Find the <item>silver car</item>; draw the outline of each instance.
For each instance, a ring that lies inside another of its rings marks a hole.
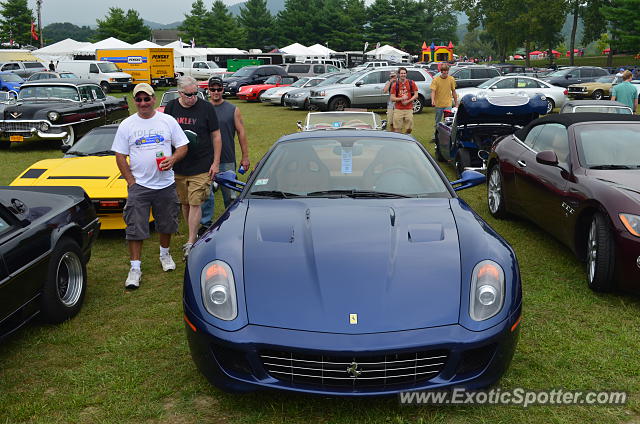
[[[388,66],[369,69],[354,73],[338,85],[312,89],[309,100],[311,105],[316,107],[320,110],[341,110],[351,107],[356,107],[376,109],[385,109],[390,95],[382,91],[389,78],[390,72],[397,71],[398,66]],[[414,81],[418,89],[418,97],[414,102],[413,113],[420,113],[424,106],[430,104],[431,84],[432,78],[428,72],[419,68],[407,68],[407,78]]]
[[[293,108],[298,108],[306,110],[311,109],[318,109],[310,106],[309,99],[311,90],[316,87],[322,87],[332,85],[339,84],[349,76],[350,72],[341,72],[343,73],[330,74],[326,74],[323,76],[319,76],[325,78],[319,84],[314,87],[297,88],[288,92],[284,97],[284,105]]]
[[[284,105],[285,95],[289,92],[301,88],[310,88],[319,84],[325,78],[321,77],[305,77],[298,80],[291,85],[271,88],[265,91],[260,97],[260,102],[279,105]]]
[[[547,113],[549,113],[556,107],[561,108],[567,101],[567,89],[562,87],[555,86],[536,78],[516,75],[517,76],[505,76],[495,77],[483,83],[476,87],[461,88],[456,90],[459,99],[468,94],[478,94],[482,93],[494,97],[504,95],[520,95],[525,94],[530,97],[536,94],[541,94],[546,97],[548,105]]]

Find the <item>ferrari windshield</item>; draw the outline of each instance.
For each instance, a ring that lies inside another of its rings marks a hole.
[[[74,144],[72,148],[66,152],[65,157],[85,156],[94,155],[114,155],[115,153],[111,150],[117,129],[117,126],[109,126],[105,127],[99,127],[91,131]]]
[[[490,79],[479,85],[478,84],[478,88],[487,88],[491,87],[494,83],[502,79],[502,77],[494,77]]]
[[[22,86],[18,96],[18,100],[56,99],[79,101],[79,97],[77,88],[73,86],[58,85],[31,85],[29,86]]]
[[[278,144],[260,169],[248,191],[252,198],[263,196],[280,198],[293,197],[362,197],[366,198],[387,197],[450,197],[449,191],[439,174],[421,149],[413,142],[366,134],[360,137],[340,137],[337,133],[331,137],[306,138]]]
[[[602,123],[576,126],[576,140],[581,163],[587,168],[602,169],[635,169],[640,168],[640,122],[626,122],[622,123]]]

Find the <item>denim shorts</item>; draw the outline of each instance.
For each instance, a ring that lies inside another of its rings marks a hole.
[[[179,202],[177,196],[175,182],[168,187],[161,189],[150,189],[137,184],[134,184],[128,188],[128,197],[124,208],[123,215],[124,220],[127,225],[125,232],[125,236],[127,240],[143,240],[149,238],[149,220],[150,212],[153,212],[153,216],[155,220],[155,225],[157,233],[170,234],[177,233],[178,227]]]

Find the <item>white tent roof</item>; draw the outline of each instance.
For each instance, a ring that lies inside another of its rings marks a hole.
[[[147,40],[142,40],[138,42],[133,44],[132,46],[134,47],[143,48],[157,48],[164,47]]]
[[[298,43],[294,43],[290,45],[279,49],[287,54],[299,56],[316,56],[320,54],[317,51],[304,46]]]
[[[174,57],[179,57],[183,56],[188,57],[202,57],[206,58],[207,54],[207,49],[201,48],[178,48],[174,47]],[[170,46],[166,44],[165,48],[169,48]]]
[[[178,48],[182,48],[190,46],[190,45],[179,40],[176,40],[174,41],[163,46],[163,47],[168,48],[174,48],[174,49]]]
[[[108,37],[110,38],[105,39],[93,44],[94,49],[98,49],[125,48],[131,47],[131,44],[120,40],[113,37]]]
[[[92,43],[86,42],[81,42],[68,38],[58,42],[44,47],[33,52],[35,55],[42,54],[48,55],[51,54],[70,53],[91,44]]]
[[[385,56],[398,56],[400,57],[405,56],[409,56],[409,54],[405,52],[387,44],[377,49],[374,49],[366,53],[367,55],[378,56],[384,55]]]
[[[329,55],[336,52],[334,50],[330,49],[327,47],[320,44],[317,44],[310,46],[309,49],[313,50],[318,54],[325,55]]]

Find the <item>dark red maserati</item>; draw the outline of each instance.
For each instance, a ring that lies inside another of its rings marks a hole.
[[[640,116],[599,113],[549,115],[533,121],[525,127],[499,140],[493,145],[488,161],[488,207],[494,217],[501,218],[513,213],[529,219],[570,247],[579,258],[587,262],[588,287],[599,292],[617,289],[640,291]]]

